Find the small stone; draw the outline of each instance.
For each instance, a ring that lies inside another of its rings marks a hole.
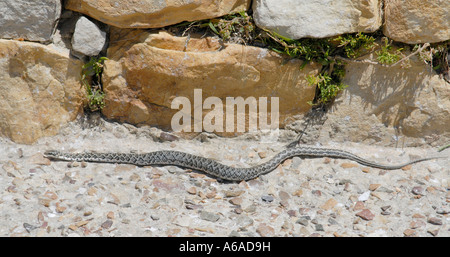
[[[299,218],[296,222],[296,223],[300,224],[304,226],[307,226],[309,223],[309,219],[305,217],[303,217]]]
[[[80,221],[75,224],[77,227],[81,227],[84,226],[90,222],[86,220],[81,220],[83,221]]]
[[[63,213],[66,209],[66,207],[61,206],[60,203],[56,203],[56,211],[59,213]]]
[[[292,194],[295,196],[301,196],[303,194],[303,190],[301,189],[297,190]]]
[[[244,211],[248,213],[252,213],[256,211],[256,206],[257,205],[253,204],[249,206],[244,209]]]
[[[194,195],[198,192],[197,191],[195,187],[189,187],[191,188],[187,189],[187,192],[190,194]]]
[[[262,223],[257,227],[256,231],[260,236],[265,237],[273,237],[275,234],[275,232],[273,228],[269,226],[264,223]]]
[[[23,223],[23,226],[27,231],[29,233],[33,230],[37,229],[38,228],[37,226],[33,226],[33,225],[27,223]]]
[[[411,192],[415,195],[423,195],[424,191],[424,189],[420,186],[416,186],[412,188]]]
[[[404,230],[403,234],[408,237],[411,236],[413,236],[416,232],[415,230],[411,229],[407,229],[405,230]]]
[[[318,231],[324,231],[323,225],[321,224],[315,224],[315,230]]]
[[[235,197],[231,199],[230,198],[229,202],[234,205],[240,206],[241,205],[243,201],[242,198],[238,197]]]
[[[265,195],[260,198],[265,202],[272,202],[274,199],[274,197],[270,195]]]
[[[93,196],[97,193],[97,189],[94,187],[90,187],[87,192],[89,196]]]
[[[426,223],[424,221],[420,220],[414,220],[410,223],[410,227],[411,229],[415,229],[417,228],[426,226]]]
[[[361,170],[365,173],[369,173],[370,172],[370,168],[366,167],[363,167]]]
[[[106,221],[101,224],[101,227],[104,229],[108,229],[112,226],[113,222],[111,219],[107,219]]]
[[[371,192],[369,191],[367,191],[365,192],[358,197],[358,201],[362,201],[363,202],[368,200],[370,196]]]
[[[365,209],[360,212],[356,213],[356,216],[358,216],[365,220],[369,221],[370,220],[374,220],[372,219],[376,216],[368,209]]]
[[[261,152],[258,152],[259,157],[262,159],[266,158],[267,156],[267,152],[263,151],[259,151]]]
[[[338,225],[338,223],[335,219],[331,218],[329,218],[328,221],[330,225]]]
[[[281,201],[286,201],[290,199],[290,195],[286,192],[284,191],[280,191],[279,193],[279,197]]]
[[[439,231],[439,229],[430,230],[432,229],[428,230],[427,232],[434,236],[437,236]]]
[[[220,216],[217,214],[211,212],[205,211],[201,211],[200,214],[200,218],[207,221],[215,222],[219,220]]]
[[[161,132],[160,137],[161,141],[164,142],[166,141],[171,142],[179,140],[179,137],[175,136],[175,135],[164,132]]]
[[[354,206],[353,209],[355,211],[359,210],[363,210],[365,207],[364,202],[360,201],[357,201]]]
[[[226,190],[225,193],[225,197],[235,197],[239,196],[245,192],[242,190]]]
[[[382,211],[386,211],[392,207],[389,205],[385,206],[383,206],[381,207]]]
[[[296,217],[297,216],[297,212],[294,210],[288,210],[287,213],[290,217]]]
[[[319,190],[312,190],[312,194],[318,197],[320,197],[322,194],[323,193]]]
[[[325,202],[320,208],[324,210],[331,210],[338,202],[333,198],[331,198]]]
[[[203,207],[202,205],[198,204],[186,204],[186,209],[193,210],[202,209]]]
[[[370,184],[369,187],[370,192],[371,191],[375,191],[377,189],[382,185],[380,184]]]
[[[418,218],[423,219],[426,217],[418,213],[416,213],[412,215],[412,218]]]
[[[427,222],[434,225],[441,225],[443,224],[441,219],[434,217],[432,217],[428,219]]]
[[[343,168],[347,169],[350,168],[358,167],[359,165],[355,163],[342,163],[340,166]]]
[[[67,227],[73,231],[75,231],[79,228],[77,226],[72,224],[73,225],[70,225]]]
[[[110,211],[111,212],[108,212],[106,216],[107,216],[108,219],[114,219],[114,212]]]

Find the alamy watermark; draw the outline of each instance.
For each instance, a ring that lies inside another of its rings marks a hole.
[[[176,132],[235,132],[278,131],[279,127],[279,97],[270,97],[270,101],[267,97],[260,97],[257,99],[254,97],[226,97],[225,104],[220,98],[212,96],[206,98],[203,102],[202,89],[194,89],[194,101],[193,106],[188,97],[175,97],[171,104],[171,108],[180,110],[172,116],[171,124],[172,130]],[[207,113],[203,116],[203,110],[212,110]],[[268,109],[268,102],[270,102],[270,112]],[[269,120],[269,112],[270,114],[270,123]],[[247,124],[248,130],[245,129]],[[193,115],[192,112],[192,105],[193,107]]]

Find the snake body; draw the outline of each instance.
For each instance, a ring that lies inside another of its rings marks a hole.
[[[251,180],[261,175],[266,174],[272,171],[285,160],[297,156],[301,157],[314,158],[327,157],[339,159],[347,159],[369,167],[390,170],[399,169],[408,165],[436,158],[432,157],[414,160],[403,164],[395,165],[385,165],[372,162],[346,151],[335,149],[331,149],[307,147],[291,147],[280,152],[267,162],[248,168],[238,168],[225,165],[214,160],[183,152],[175,151],[157,151],[143,154],[131,153],[66,153],[54,150],[49,150],[44,153],[44,157],[55,160],[70,161],[78,161],[106,163],[131,164],[139,166],[164,165],[172,165],[202,171],[213,176],[226,180],[233,181]]]

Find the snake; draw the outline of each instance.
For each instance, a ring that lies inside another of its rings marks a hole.
[[[160,166],[169,165],[201,171],[215,177],[230,181],[245,181],[254,179],[262,175],[267,174],[274,170],[284,161],[293,157],[314,158],[318,158],[327,157],[337,159],[347,159],[369,167],[387,170],[401,169],[405,166],[442,157],[430,157],[413,160],[402,164],[392,165],[386,165],[373,162],[346,151],[338,149],[330,149],[310,147],[288,147],[277,154],[267,162],[251,167],[234,167],[223,164],[215,160],[179,151],[171,150],[167,150],[144,153],[98,153],[94,152],[74,153],[67,153],[56,150],[49,150],[44,152],[44,157],[52,160],[105,163],[130,164],[138,166]]]

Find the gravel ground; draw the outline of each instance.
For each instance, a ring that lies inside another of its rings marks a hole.
[[[216,159],[225,164],[246,167],[268,160],[283,148],[286,142],[266,143],[248,136],[230,139],[204,135],[192,140],[174,140],[173,136],[153,128],[145,127],[141,128],[98,120],[98,124],[88,125],[80,121],[68,125],[57,136],[42,139],[33,145],[22,145],[0,138],[0,236],[7,236],[337,236],[429,236],[448,237],[450,233],[450,159],[439,159],[416,164],[400,170],[387,171],[364,167],[347,160],[336,160],[327,158],[309,159],[294,158],[286,161],[271,173],[247,182],[231,183],[219,180],[201,173],[172,166],[158,167],[136,167],[132,165],[52,162],[42,157],[44,150],[53,149],[77,152],[87,151],[110,152],[148,152],[158,150],[179,150]],[[436,155],[436,150],[431,148],[411,148],[399,149],[350,143],[340,144],[329,142],[324,147],[343,149],[382,163],[397,163],[424,156]],[[447,149],[441,155],[449,155]]]

